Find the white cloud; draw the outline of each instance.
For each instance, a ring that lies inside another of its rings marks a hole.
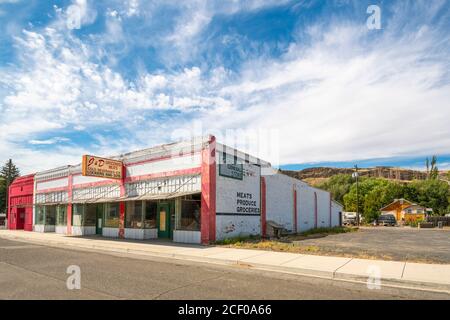
[[[429,25],[439,10],[435,6],[413,10],[423,13],[415,18],[417,23],[401,29],[409,15],[399,10],[384,26],[384,31],[373,34],[362,25],[335,21],[326,26],[322,23],[309,27],[302,36],[308,38],[308,45],[294,41],[282,57],[246,61],[241,70],[231,71],[217,64],[211,71],[195,65],[176,71],[143,72],[133,80],[128,80],[110,65],[100,63],[99,54],[107,42],[124,43],[122,16],[127,12],[111,10],[106,22],[111,24],[108,33],[116,36],[92,43],[82,41],[56,23],[41,31],[26,31],[15,40],[21,59],[20,68],[0,69],[0,80],[6,92],[0,106],[0,111],[7,115],[0,120],[0,156],[14,155],[29,170],[76,161],[85,150],[59,146],[57,137],[42,140],[35,138],[41,134],[67,128],[94,133],[94,145],[99,154],[105,155],[137,149],[167,140],[176,129],[189,127],[192,119],[202,121],[203,133],[210,131],[223,134],[227,129],[276,129],[281,139],[279,149],[270,153],[280,155],[282,163],[315,162],[448,153],[450,149],[450,98],[448,45],[450,41],[448,32],[439,27],[433,28]],[[202,40],[199,36],[215,13],[231,14],[237,10],[254,10],[268,3],[255,1],[247,4],[214,8],[193,1],[169,38],[178,46],[188,51]],[[34,144],[56,143],[52,159],[45,162],[45,151],[23,148],[24,141]],[[110,138],[95,133],[100,126],[123,134],[112,143]],[[157,111],[166,116],[162,120],[148,116],[149,111]],[[182,116],[167,116],[166,111],[181,112]],[[140,3],[133,15],[144,13]],[[197,14],[188,19],[190,13],[198,9]]]
[[[35,139],[29,141],[30,144],[35,145],[50,145],[62,142],[66,142],[71,140],[70,139],[62,137],[54,137],[52,138],[43,140],[39,140]]]

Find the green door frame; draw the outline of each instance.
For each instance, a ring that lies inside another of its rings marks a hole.
[[[171,220],[172,206],[167,202],[163,203],[158,203],[157,208],[157,222],[158,234],[158,238],[172,238],[172,231]],[[165,213],[164,221],[161,220],[161,213],[164,209]]]

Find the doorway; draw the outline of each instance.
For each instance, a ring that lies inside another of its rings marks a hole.
[[[16,229],[20,229],[20,230],[24,229],[25,219],[25,208],[17,208],[16,225]]]
[[[171,207],[169,203],[158,203],[157,210],[157,220],[158,234],[158,238],[170,238],[172,237],[171,230],[172,229],[171,222],[171,211],[170,209]]]

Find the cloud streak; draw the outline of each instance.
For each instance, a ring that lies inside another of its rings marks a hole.
[[[365,26],[365,11],[361,11],[361,19],[330,18],[326,24],[320,15],[306,26],[292,28],[289,42],[279,44],[283,53],[276,55],[242,56],[239,67],[231,69],[220,63],[223,58],[204,61],[220,43],[205,43],[206,31],[217,23],[216,17],[244,14],[250,17],[280,4],[257,1],[216,5],[208,5],[201,1],[182,5],[185,12],[176,10],[178,23],[163,30],[164,38],[152,34],[154,19],[146,27],[151,40],[139,42],[143,35],[129,36],[130,23],[143,17],[157,18],[163,4],[134,1],[106,8],[104,15],[91,2],[79,1],[75,5],[83,5],[83,28],[104,19],[104,30],[81,35],[77,30],[68,30],[64,20],[64,9],[56,9],[56,19],[41,29],[25,29],[20,36],[13,38],[19,64],[0,68],[0,110],[4,116],[0,120],[0,158],[14,157],[30,170],[43,169],[36,164],[35,158],[45,159],[46,151],[56,154],[51,163],[40,162],[47,166],[77,161],[82,152],[88,151],[106,155],[131,150],[170,140],[175,130],[192,127],[193,121],[199,121],[204,131],[222,135],[227,130],[276,130],[280,139],[275,153],[283,164],[439,154],[448,154],[450,149],[450,130],[447,123],[450,118],[450,38],[448,30],[449,5],[445,2],[396,3],[383,9],[383,30],[370,31]],[[124,55],[134,55],[140,42],[145,46],[153,42],[159,51],[152,59],[165,55],[159,62],[166,67],[149,70],[145,65],[134,75],[118,63]],[[237,38],[238,30],[224,31],[222,35]],[[64,138],[63,132],[74,134],[75,139]],[[77,139],[77,133],[87,135],[88,139]],[[292,10],[312,10],[306,5]],[[237,40],[237,49],[244,45]],[[71,146],[64,145],[70,140]]]

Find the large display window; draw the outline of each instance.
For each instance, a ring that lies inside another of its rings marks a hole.
[[[128,228],[141,229],[144,227],[143,218],[143,201],[130,201],[126,203],[126,208],[125,227]]]
[[[65,205],[60,205],[56,207],[56,225],[61,226],[66,226],[67,224],[67,206]]]
[[[73,226],[96,226],[96,204],[74,204],[73,207]]]
[[[55,225],[56,219],[56,212],[57,206],[55,205],[51,205],[49,206],[45,206],[45,220],[44,224],[47,225]]]
[[[200,195],[193,195],[182,199],[178,199],[176,206],[176,230],[196,231],[200,231],[200,224],[201,204]]]
[[[35,210],[36,210],[35,220],[35,224],[38,225],[43,225],[45,222],[45,207],[43,206],[36,206]]]
[[[156,228],[157,210],[157,202],[155,201],[144,201],[144,208],[145,213],[144,218],[144,228],[148,229],[152,228]]]
[[[119,220],[120,214],[119,203],[106,203],[104,207],[105,207],[105,227],[114,228],[119,228]]]

